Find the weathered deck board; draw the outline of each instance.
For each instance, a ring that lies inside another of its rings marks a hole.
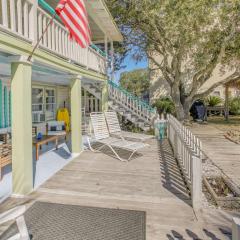
[[[230,141],[224,137],[225,131],[217,128],[211,125],[195,125],[191,128],[194,134],[200,138],[203,144],[203,149],[206,154],[225,174],[229,177],[240,187],[240,145],[234,143]]]
[[[50,202],[100,207],[117,208],[147,211],[147,240],[164,240],[179,236],[179,239],[213,239],[204,233],[203,229],[207,229],[208,233],[217,237],[215,239],[229,239],[220,232],[219,227],[226,228],[231,226],[231,222],[214,211],[208,217],[208,210],[202,218],[197,219],[190,205],[190,200],[178,169],[170,147],[166,140],[162,145],[154,140],[149,141],[150,146],[141,151],[142,156],[132,160],[128,163],[121,162],[114,158],[105,155],[101,153],[94,153],[86,151],[60,171],[33,193],[29,197],[26,201],[33,201],[38,200]],[[16,204],[16,200],[10,199],[3,206],[4,209]]]

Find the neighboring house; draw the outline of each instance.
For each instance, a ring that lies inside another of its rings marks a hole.
[[[149,93],[150,101],[152,104],[156,100],[163,96],[169,96],[170,90],[170,88],[167,82],[163,77],[161,72],[154,63],[150,60],[149,59],[150,77],[150,84]],[[210,86],[214,83],[218,81],[221,81],[223,77],[221,71],[218,70],[221,68],[217,68],[216,71],[213,72],[213,76],[205,83],[199,91],[200,92],[210,85]],[[215,95],[219,96],[223,99],[225,99],[225,87],[222,85],[218,87],[209,95]],[[238,88],[230,87],[229,88],[230,96],[233,97],[239,96],[240,92]],[[154,58],[160,62],[161,60],[161,56],[157,56]]]
[[[218,96],[222,99],[225,100],[225,86],[221,85],[219,87],[215,88],[213,92],[209,95],[214,96]],[[240,90],[236,87],[229,87],[229,97],[239,97],[240,95]]]
[[[28,57],[52,16],[59,0],[1,0],[0,15],[0,122],[1,132],[11,127],[13,154],[12,158],[13,170],[13,192],[20,195],[29,193],[32,189],[32,171],[31,167],[32,155],[32,122],[40,128],[48,121],[56,119],[57,110],[65,106],[71,111],[72,129],[72,153],[81,153],[81,108],[86,106],[86,111],[97,111],[107,108],[107,64],[113,60],[113,41],[122,41],[122,36],[115,23],[103,0],[85,0],[86,6],[89,17],[93,46],[83,49],[69,38],[69,33],[57,17],[48,29],[41,42],[39,47],[32,56],[32,63],[27,62]],[[91,83],[97,84],[102,99],[96,99],[91,91]],[[20,174],[24,176],[19,179]]]

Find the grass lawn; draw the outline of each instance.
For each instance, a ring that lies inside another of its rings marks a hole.
[[[208,123],[211,124],[216,124],[231,125],[239,125],[240,123],[240,117],[239,115],[237,116],[229,116],[229,120],[227,122],[224,117],[225,116],[214,116],[208,117]]]
[[[226,122],[223,116],[216,116],[208,117],[208,124],[213,125],[217,128],[223,130],[223,131],[234,130],[240,130],[240,117],[239,115],[237,116],[229,116],[229,120],[227,121]]]

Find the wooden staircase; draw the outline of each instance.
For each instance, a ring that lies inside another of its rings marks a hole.
[[[111,81],[108,81],[109,103],[110,108],[117,112],[123,116],[131,122],[145,131],[149,130],[152,124],[153,124],[153,120],[156,115],[156,109],[151,107],[148,103],[145,102],[115,83]]]
[[[145,131],[149,130],[153,123],[153,120],[156,115],[156,109],[151,107],[150,105],[137,97],[123,88],[119,86],[115,83],[111,81],[108,81],[108,89],[109,97],[108,104],[111,109],[117,112],[138,127]],[[101,99],[101,86],[93,83],[88,83],[83,86],[86,90],[95,96],[96,98]]]

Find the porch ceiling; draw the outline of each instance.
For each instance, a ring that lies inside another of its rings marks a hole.
[[[104,1],[105,0],[85,0],[87,11],[89,15],[89,22],[92,34],[92,41],[94,42],[103,43],[104,41],[104,32],[111,40],[116,41],[122,41],[122,36],[116,24],[113,19],[111,14],[108,9]],[[58,0],[45,0],[54,8],[55,8],[58,2]]]
[[[35,61],[33,64],[32,77],[32,81],[35,82],[43,83],[48,84],[69,85],[74,76],[71,73],[62,71]],[[11,78],[11,60],[13,56],[13,55],[4,52],[0,52],[0,78],[4,78],[9,79]],[[97,81],[90,78],[84,77],[83,79],[83,83],[86,83],[95,81]],[[101,82],[101,80],[98,81]]]

